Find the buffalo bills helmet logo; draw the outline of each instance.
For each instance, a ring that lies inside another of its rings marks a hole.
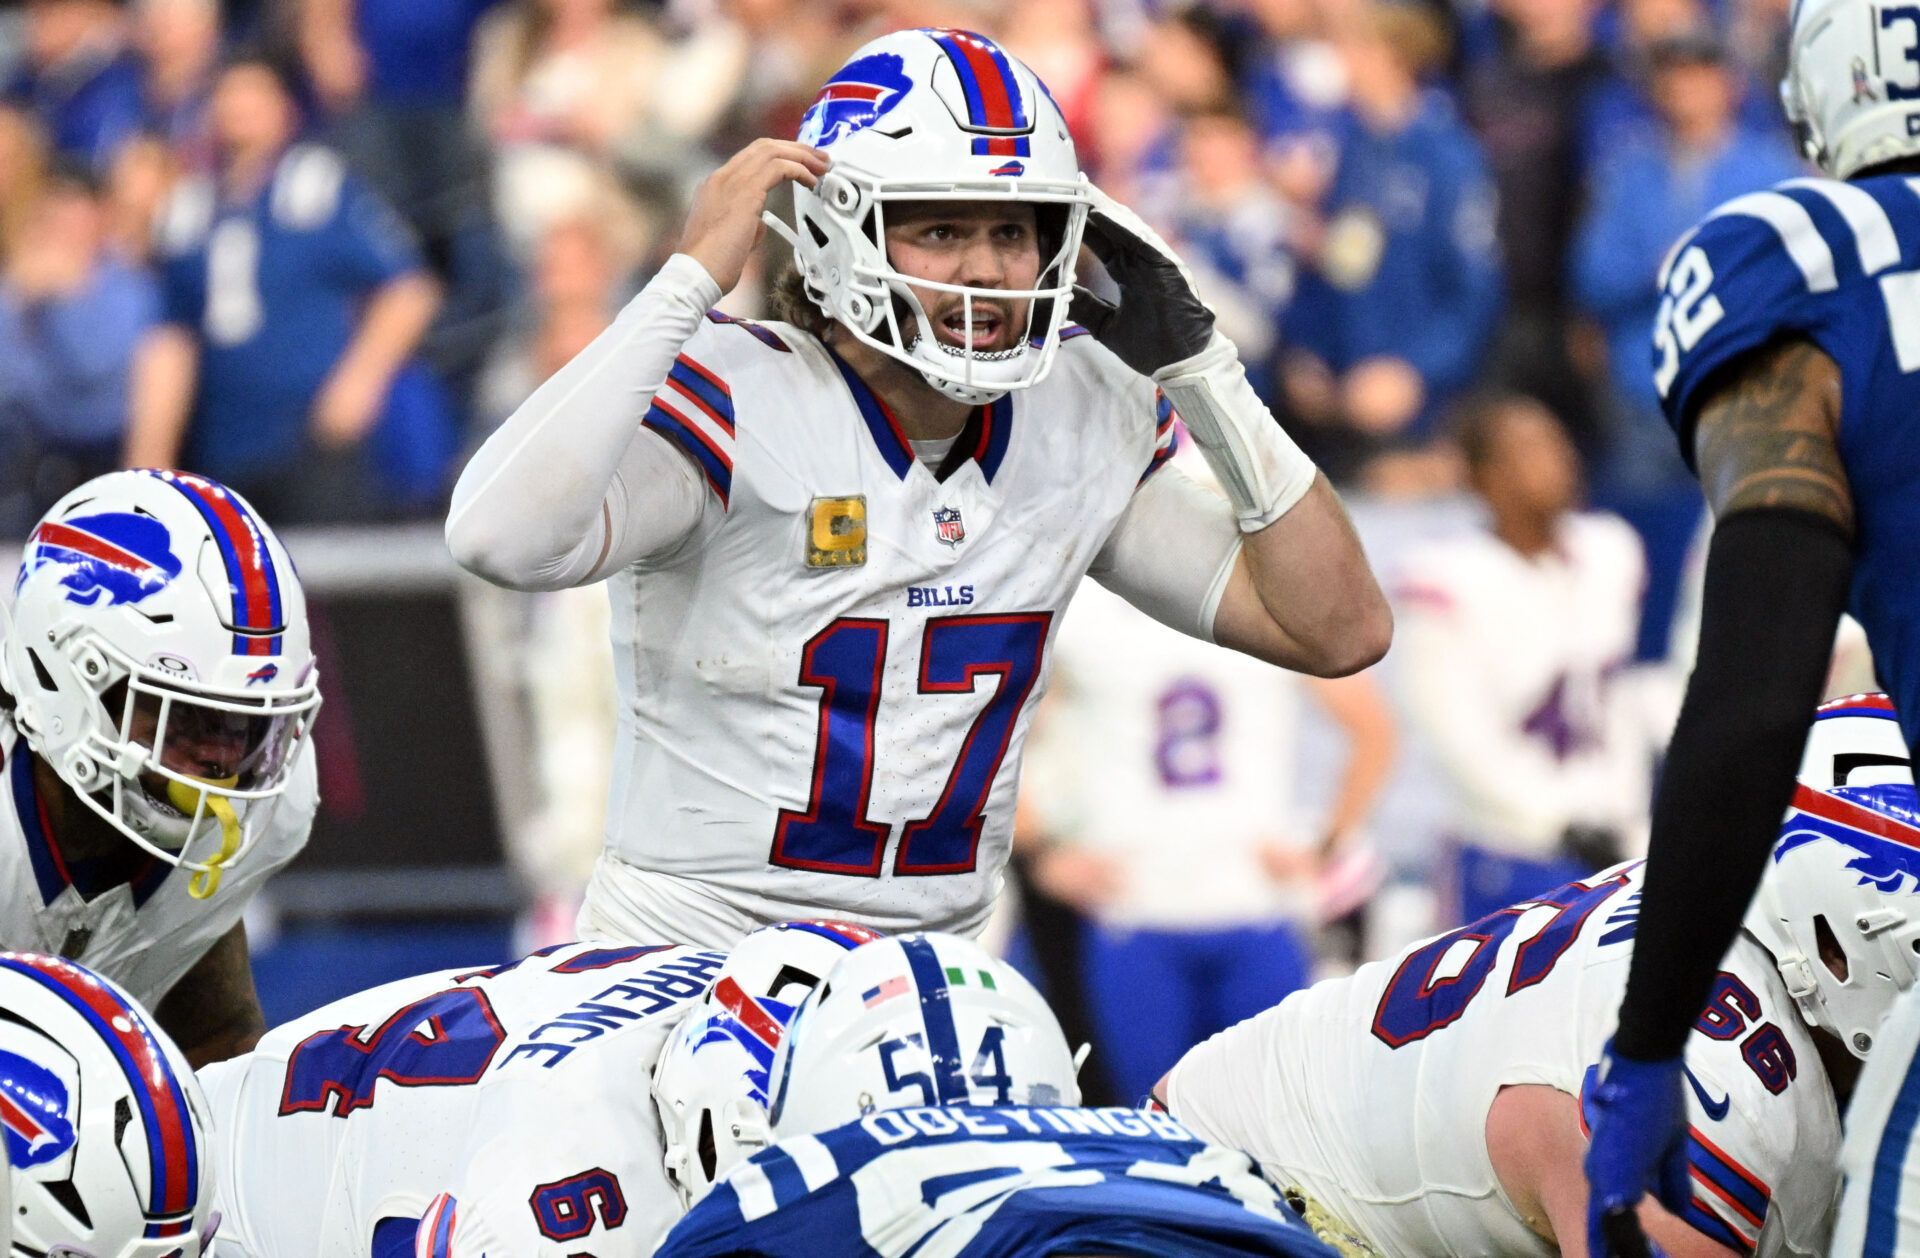
[[[269,663],[247,674],[246,679],[246,685],[250,686],[257,683],[270,683],[277,677],[279,670],[277,664]]]
[[[1891,783],[1869,786],[1843,786],[1821,793],[1892,820],[1885,837],[1846,821],[1840,816],[1822,816],[1808,810],[1818,801],[1796,801],[1797,812],[1789,818],[1772,856],[1776,863],[1793,850],[1822,839],[1834,840],[1855,854],[1847,865],[1861,886],[1871,886],[1887,894],[1920,894],[1920,848],[1901,840],[1911,834],[1913,842],[1920,842],[1920,793],[1911,783]]]
[[[56,565],[66,570],[60,581],[70,601],[86,606],[136,603],[165,588],[183,569],[182,561],[173,553],[167,526],[149,516],[127,512],[112,512],[41,523],[30,539],[18,581],[43,565]]]
[[[54,1161],[74,1146],[76,1134],[69,1116],[70,1104],[68,1089],[53,1072],[21,1054],[0,1050],[0,1131],[10,1163],[18,1169]]]
[[[772,1061],[784,1030],[798,1006],[770,998],[755,998],[738,989],[736,984],[733,993],[720,993],[720,998],[732,1005],[709,1015],[693,1047],[696,1054],[714,1044],[730,1044],[745,1052],[749,1061],[743,1064],[742,1077],[747,1081],[754,1100],[763,1105],[767,1102]],[[732,979],[723,979],[722,985],[732,983]]]
[[[797,139],[804,143],[823,148],[869,127],[897,105],[913,85],[905,73],[903,59],[897,54],[877,53],[848,62],[828,81],[802,119]]]

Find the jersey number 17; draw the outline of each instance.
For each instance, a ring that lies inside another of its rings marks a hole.
[[[839,618],[811,638],[802,652],[799,684],[821,690],[815,755],[807,807],[779,811],[769,860],[775,865],[824,873],[878,878],[892,827],[868,816],[875,761],[875,724],[881,700],[890,624],[884,619]],[[1011,743],[1015,724],[1040,675],[1051,612],[962,615],[929,619],[923,633],[917,696],[949,696],[975,693],[982,677],[998,678],[997,687],[972,724],[932,813],[905,825],[893,866],[897,875],[936,875],[972,872],[989,794]]]

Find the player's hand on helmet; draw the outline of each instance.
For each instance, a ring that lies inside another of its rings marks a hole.
[[[829,158],[822,150],[797,142],[763,137],[746,146],[702,182],[696,191],[678,249],[700,262],[724,293],[736,286],[764,230],[761,218],[769,192],[788,180],[812,188],[829,167]]]
[[[1685,1210],[1690,1194],[1686,1154],[1687,1119],[1682,1057],[1650,1062],[1618,1056],[1609,1040],[1582,1104],[1591,1135],[1585,1166],[1590,1192],[1588,1202],[1588,1241],[1591,1258],[1645,1258],[1658,1252],[1640,1229],[1635,1207],[1648,1189],[1675,1215]]]
[[[1198,295],[1191,273],[1169,245],[1131,210],[1095,188],[1083,239],[1120,290],[1118,302],[1109,302],[1086,288],[1077,288],[1069,316],[1087,329],[1133,370],[1150,376],[1166,367],[1190,359],[1207,348],[1214,334],[1214,314]]]

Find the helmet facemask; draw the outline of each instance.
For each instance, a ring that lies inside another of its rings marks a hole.
[[[305,736],[321,700],[314,677],[293,691],[244,694],[189,683],[156,667],[142,666],[96,633],[81,630],[57,648],[98,701],[89,727],[54,768],[86,805],[148,854],[193,873],[188,892],[200,900],[216,893],[224,868],[240,860],[272,816],[274,802],[285,790],[300,740]]]
[[[769,222],[795,245],[796,258],[808,295],[859,341],[919,371],[928,384],[946,396],[969,405],[984,405],[1009,392],[1034,386],[1050,371],[1073,292],[1074,271],[1086,220],[1088,195],[1084,181],[1010,181],[930,183],[883,181],[851,167],[836,165],[815,191],[796,197],[798,232],[769,217]],[[1041,265],[1033,288],[988,288],[917,278],[895,268],[885,244],[889,204],[939,202],[988,204],[1009,200],[1033,205]],[[1008,348],[980,352],[942,342],[916,290],[959,295],[962,316],[971,327],[975,301],[1027,305],[1025,324]]]

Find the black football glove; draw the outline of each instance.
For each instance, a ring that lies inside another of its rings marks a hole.
[[[1129,209],[1095,188],[1083,239],[1119,288],[1119,303],[1108,302],[1084,287],[1076,287],[1069,315],[1136,372],[1150,376],[1168,366],[1188,360],[1209,347],[1215,315],[1197,295],[1190,272],[1163,240]]]

